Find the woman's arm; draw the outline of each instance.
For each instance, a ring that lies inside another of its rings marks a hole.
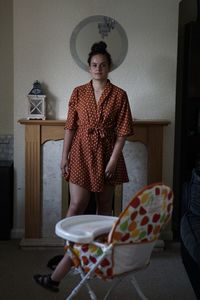
[[[62,173],[63,176],[67,174],[68,170],[68,160],[71,147],[75,132],[76,132],[76,130],[72,130],[66,129],[65,132],[64,140],[63,144],[62,157],[60,166]]]
[[[118,137],[117,137],[113,150],[112,154],[108,163],[106,167],[105,173],[106,177],[111,178],[114,174],[116,168],[117,162],[124,146],[126,138],[126,136],[120,136]]]

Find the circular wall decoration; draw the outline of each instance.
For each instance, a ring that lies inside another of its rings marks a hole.
[[[113,63],[111,71],[117,68],[122,63],[126,56],[128,49],[128,41],[127,36],[123,28],[117,21],[112,18],[106,16],[100,15],[94,15],[96,16],[91,16],[81,21],[75,28],[72,33],[70,40],[70,48],[71,54],[78,66],[87,71],[88,71],[88,62],[87,64],[88,55],[91,49],[91,47],[95,42],[104,41],[107,45],[107,50],[111,55]]]

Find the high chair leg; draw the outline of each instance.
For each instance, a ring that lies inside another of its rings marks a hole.
[[[131,279],[131,282],[134,286],[138,294],[141,298],[143,300],[148,300],[143,293],[140,287],[139,286],[138,281],[137,283],[136,279],[134,275]]]
[[[97,298],[94,292],[91,288],[88,282],[88,279],[87,281],[86,279],[85,284],[88,290],[88,292],[90,296],[91,300],[97,300]],[[80,266],[79,271],[80,275],[82,279],[86,276],[85,275],[81,267]]]
[[[74,288],[70,295],[66,298],[66,300],[70,300],[71,299],[77,294],[79,290],[82,286],[82,285],[86,283],[90,276],[95,270],[96,268],[101,262],[111,249],[114,246],[111,244],[103,251],[105,251],[93,266],[87,274],[86,273],[85,275],[80,266],[78,269],[80,272],[81,276],[81,280],[78,285]],[[89,287],[89,293],[91,297],[92,300],[96,300],[97,299],[96,296],[93,291]]]
[[[91,288],[88,282],[88,275],[86,279],[86,276],[83,271],[81,267],[80,268],[79,266],[78,271],[80,275],[82,280],[81,281],[78,285],[78,286],[74,288],[70,295],[66,298],[66,300],[70,300],[74,298],[73,297],[77,294],[79,290],[82,286],[84,283],[86,287],[87,287],[89,295],[90,295],[91,300],[97,300],[97,298],[95,294]]]
[[[120,282],[125,278],[122,277],[118,277],[120,278],[115,279],[112,284],[108,291],[107,292],[103,300],[107,300],[111,293],[115,287],[116,286],[120,284]]]

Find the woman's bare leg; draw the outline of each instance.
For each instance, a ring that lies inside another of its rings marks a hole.
[[[70,205],[67,213],[67,217],[76,215],[83,214],[85,210],[86,209],[90,199],[91,192],[84,188],[70,182],[69,181],[70,199]]]
[[[97,193],[97,213],[101,215],[112,215],[112,207],[114,191],[114,186],[109,185],[105,185],[104,191],[102,192]]]
[[[70,270],[72,265],[72,262],[70,257],[66,254],[65,254],[62,259],[56,267],[56,268],[52,274],[51,275],[51,279],[55,281],[60,282],[67,274]]]
[[[67,213],[67,217],[76,215],[83,214],[86,208],[90,199],[90,191],[86,190],[86,189],[79,186],[70,182],[69,181],[70,195],[70,205]],[[71,269],[72,263],[71,259],[68,255],[67,252],[59,263],[54,271],[51,276],[51,279],[55,281],[61,281]]]

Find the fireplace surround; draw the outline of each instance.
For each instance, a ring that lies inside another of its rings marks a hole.
[[[25,239],[42,239],[42,207],[41,184],[41,161],[42,163],[41,147],[45,142],[50,141],[62,140],[64,137],[64,128],[65,120],[34,120],[20,119],[19,123],[25,126]],[[135,142],[140,142],[146,145],[148,158],[147,167],[147,184],[154,182],[162,181],[162,163],[163,141],[163,130],[165,126],[169,125],[169,120],[134,120],[135,135],[128,137],[128,141]],[[122,186],[118,186],[116,189],[115,196],[117,200],[122,199]],[[116,201],[116,204],[114,213],[118,215],[121,209],[121,201]],[[67,186],[65,183],[64,192],[67,196]],[[65,204],[70,199],[66,199]],[[63,210],[67,209],[63,206]]]

